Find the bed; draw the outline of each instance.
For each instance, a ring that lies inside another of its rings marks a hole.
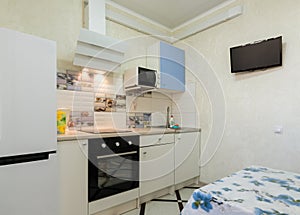
[[[223,214],[230,215],[282,215],[300,215],[300,174],[278,170],[257,166],[251,166],[222,179],[195,190],[182,211],[180,215],[200,215],[204,214],[215,215]]]

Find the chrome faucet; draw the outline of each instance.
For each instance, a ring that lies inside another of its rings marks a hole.
[[[170,112],[170,108],[168,105],[167,110],[166,123],[166,128],[169,128],[170,127],[169,116]]]

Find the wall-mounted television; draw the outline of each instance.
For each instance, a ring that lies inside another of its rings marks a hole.
[[[234,47],[230,48],[231,73],[234,73],[250,71],[266,69],[271,67],[282,66],[282,36],[278,37],[269,39],[244,45]]]

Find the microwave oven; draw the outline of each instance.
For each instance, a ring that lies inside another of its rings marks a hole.
[[[124,76],[124,86],[125,90],[143,89],[148,90],[156,88],[159,86],[159,81],[158,72],[155,70],[147,68],[141,67],[137,67],[125,71]]]

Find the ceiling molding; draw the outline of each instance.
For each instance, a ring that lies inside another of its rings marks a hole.
[[[171,40],[167,39],[171,37],[171,33],[170,31],[166,33],[166,31],[159,30],[151,27],[140,22],[135,18],[132,18],[128,16],[121,14],[111,10],[106,10],[106,17],[107,19],[123,25],[143,33],[156,37],[165,41],[171,42],[169,41]]]
[[[172,36],[176,39],[179,40],[183,39],[200,32],[217,25],[232,19],[242,14],[243,12],[243,7],[241,6],[236,6],[222,13],[216,15],[209,19],[199,23],[196,22],[198,21],[193,21],[198,24],[192,25],[194,23],[190,23],[190,26],[189,26],[184,30],[179,29],[179,33],[177,33],[173,32]]]
[[[168,42],[173,43],[179,40],[183,39],[217,25],[227,21],[236,17],[243,13],[243,6],[239,5],[228,9],[224,12],[217,14],[206,20],[201,22],[201,19],[216,12],[221,9],[235,2],[237,0],[230,0],[224,3],[189,21],[173,29],[171,29],[137,13],[132,11],[109,0],[106,0],[106,4],[121,11],[126,13],[119,13],[115,11],[108,8],[106,10],[106,19],[107,19],[120,24],[138,31]]]
[[[200,14],[201,15],[194,17],[196,18],[191,19],[184,23],[176,27],[171,30],[173,32],[180,30],[185,27],[191,24],[212,14],[223,8],[224,8],[229,5],[234,3],[238,0],[229,0],[225,2],[216,6],[209,10],[204,13]]]
[[[172,31],[172,29],[167,27],[166,26],[159,23],[142,15],[131,10],[116,3],[110,0],[106,0],[106,4],[111,6],[117,9],[133,16],[134,16],[139,19],[147,22],[162,29],[166,31]]]

